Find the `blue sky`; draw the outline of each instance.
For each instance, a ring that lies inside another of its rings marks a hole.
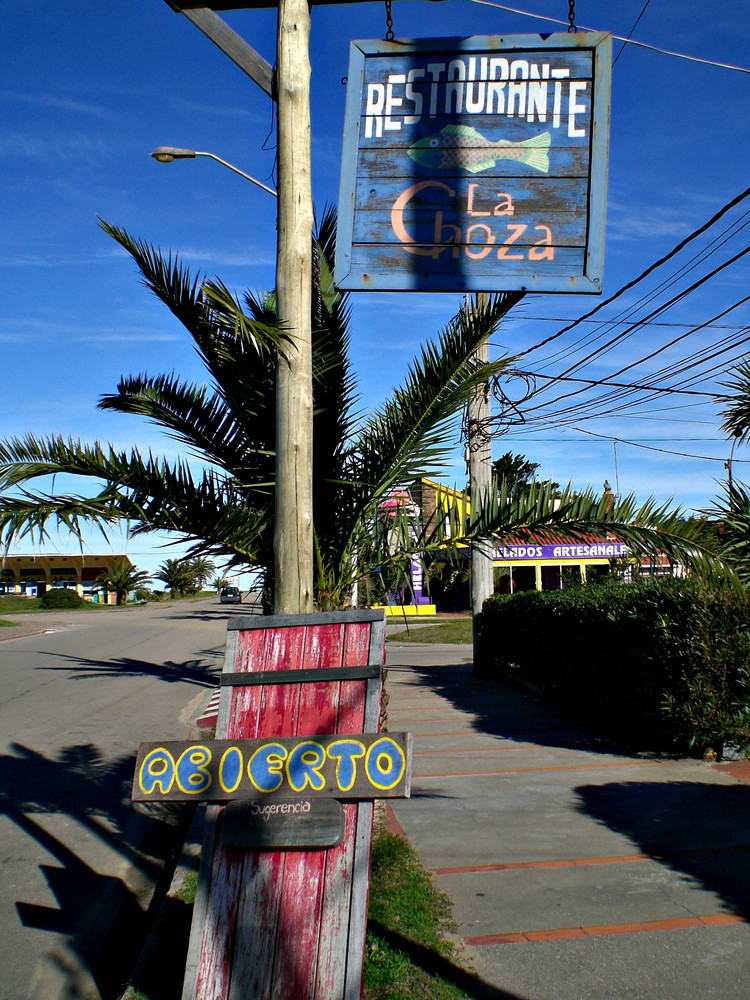
[[[96,411],[98,396],[113,390],[121,374],[173,371],[202,380],[202,368],[180,324],[142,287],[127,256],[97,227],[97,215],[166,249],[178,250],[195,270],[218,276],[234,288],[271,288],[275,269],[274,199],[208,159],[159,166],[147,154],[159,144],[209,150],[273,186],[274,123],[268,98],[194,27],[160,0],[5,0],[0,55],[2,98],[0,105],[0,349],[3,395],[0,436],[58,433],[175,455],[175,445],[142,420]],[[604,286],[605,300],[705,222],[746,187],[750,140],[750,75],[632,45],[615,41]],[[605,478],[621,490],[701,508],[716,494],[730,450],[719,428],[718,405],[708,396],[629,397],[629,410],[615,412],[615,403],[597,396],[587,407],[564,414],[549,389],[520,406],[527,420],[493,443],[494,455],[513,449],[539,462],[544,476],[600,489]],[[579,338],[599,336],[593,348],[626,328],[622,306],[633,306],[640,318],[673,293],[658,291],[650,308],[635,301],[689,261],[687,252],[596,315],[621,323],[604,329],[584,322],[518,362],[542,386],[544,373],[715,392],[729,364],[742,354],[742,328],[750,323],[750,308],[744,304],[666,350],[666,343],[725,311],[744,295],[749,272],[744,258],[583,366],[589,347]],[[729,0],[712,7],[684,0],[637,0],[576,0],[577,24],[701,59],[750,69],[746,2]],[[386,19],[382,2],[316,7],[313,11],[313,190],[317,206],[337,200],[349,40],[383,37]],[[455,295],[361,293],[353,296],[354,364],[360,374],[363,405],[377,404],[399,378],[422,341],[446,323],[459,304]],[[565,31],[564,26],[468,0],[399,0],[392,5],[396,38]],[[519,355],[598,305],[590,296],[531,295],[507,318],[495,342]],[[689,248],[702,250],[722,232],[725,245],[694,263],[681,288],[743,249],[742,204]],[[274,59],[275,11],[250,9],[221,15],[269,61]],[[149,572],[171,552],[114,536],[111,544]],[[511,6],[567,23],[567,0],[519,0]],[[673,373],[686,358],[729,338],[725,353],[678,378]],[[463,482],[462,448],[457,441],[453,480]],[[737,447],[734,456],[739,477],[750,452]],[[63,552],[72,544],[61,536],[52,545]],[[631,367],[654,350],[655,358]]]

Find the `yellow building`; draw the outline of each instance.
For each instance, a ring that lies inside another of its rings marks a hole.
[[[114,560],[123,560],[128,567],[134,568],[129,556],[122,554],[90,555],[86,554],[68,555],[53,554],[47,555],[30,555],[9,555],[4,559],[0,573],[0,593],[24,595],[30,597],[41,597],[48,589],[57,588],[75,589],[82,598],[98,603],[115,603],[115,594],[109,594],[95,580],[104,571],[108,570]]]
[[[608,575],[614,560],[630,561],[632,556],[628,547],[612,535],[605,538],[587,534],[574,541],[555,536],[553,531],[535,533],[522,539],[508,538],[495,543],[493,554],[496,591],[508,593],[524,590],[558,590]],[[458,513],[461,519],[468,510],[469,499],[466,494],[426,479],[422,479],[412,487],[410,494],[421,515],[421,521],[428,529],[441,519],[445,520],[446,533],[450,534],[450,515]],[[459,545],[451,558],[460,565],[469,566],[471,559],[469,546]],[[469,607],[468,573],[461,607]]]

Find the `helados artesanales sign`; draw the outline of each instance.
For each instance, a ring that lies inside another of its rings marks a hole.
[[[516,289],[545,292],[601,292],[608,143],[611,35],[590,32],[525,36],[351,42],[339,212],[335,283],[343,290],[484,291]]]

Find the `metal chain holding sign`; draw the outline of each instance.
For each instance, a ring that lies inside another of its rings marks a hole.
[[[569,9],[568,18],[569,22],[568,33],[577,33],[577,28],[575,24],[575,0],[569,0]]]
[[[385,0],[386,18],[386,31],[385,38],[388,42],[394,39],[392,12],[392,4],[391,0]]]

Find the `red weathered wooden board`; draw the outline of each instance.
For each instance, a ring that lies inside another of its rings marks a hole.
[[[203,859],[183,999],[197,1000],[358,1000],[364,947],[366,884],[355,892],[357,880],[367,882],[372,814],[372,803],[345,805],[345,838],[340,846],[324,851],[231,851],[221,843],[221,807],[212,808],[215,818],[206,838],[213,860]],[[380,680],[327,680],[316,682],[271,684],[223,689],[216,737],[232,739],[373,731],[377,728]],[[362,666],[384,662],[384,622],[381,613],[356,612],[268,619],[265,629],[256,621],[245,631],[239,619],[231,623],[224,673]]]

